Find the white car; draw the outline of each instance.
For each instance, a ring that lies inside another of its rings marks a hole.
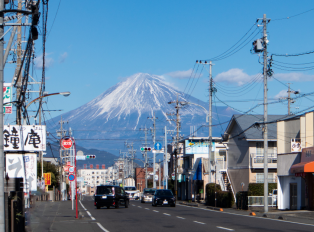
[[[140,191],[135,188],[137,187],[133,186],[125,186],[124,189],[125,191],[128,195],[130,200],[138,200],[140,197]]]

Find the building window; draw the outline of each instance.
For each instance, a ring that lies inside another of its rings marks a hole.
[[[264,173],[257,173],[256,176],[256,183],[264,183]],[[275,177],[274,173],[268,173],[268,183],[275,183],[277,182]]]

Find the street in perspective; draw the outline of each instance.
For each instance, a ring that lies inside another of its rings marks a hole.
[[[247,1],[143,1],[95,1],[91,2],[35,0],[0,0],[0,80],[3,90],[0,154],[0,232],[91,231],[100,232],[183,231],[257,231],[314,231],[314,54],[312,20],[314,13],[314,3],[309,0],[296,2],[291,0],[265,1],[259,4]]]

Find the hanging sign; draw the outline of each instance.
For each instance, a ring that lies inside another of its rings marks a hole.
[[[6,114],[12,114],[12,84],[10,83],[3,83],[3,113]]]
[[[46,126],[40,125],[22,125],[24,126],[18,125],[3,125],[3,141],[4,151],[46,151]]]

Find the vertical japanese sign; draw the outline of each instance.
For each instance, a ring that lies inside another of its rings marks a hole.
[[[36,191],[37,189],[37,183],[36,185],[37,177],[37,155],[28,153],[24,155],[20,154],[6,154],[6,172],[10,179],[11,178],[23,178],[24,180],[24,192],[32,191]]]
[[[51,185],[51,173],[44,173],[45,185]]]
[[[4,83],[3,86],[3,113],[6,114],[12,114],[12,103],[9,102],[12,102],[12,85],[9,83]]]
[[[46,151],[46,126],[38,125],[23,125],[25,126],[17,125],[10,125],[8,126],[4,125],[3,135],[4,143],[3,141],[4,147],[4,151]]]

